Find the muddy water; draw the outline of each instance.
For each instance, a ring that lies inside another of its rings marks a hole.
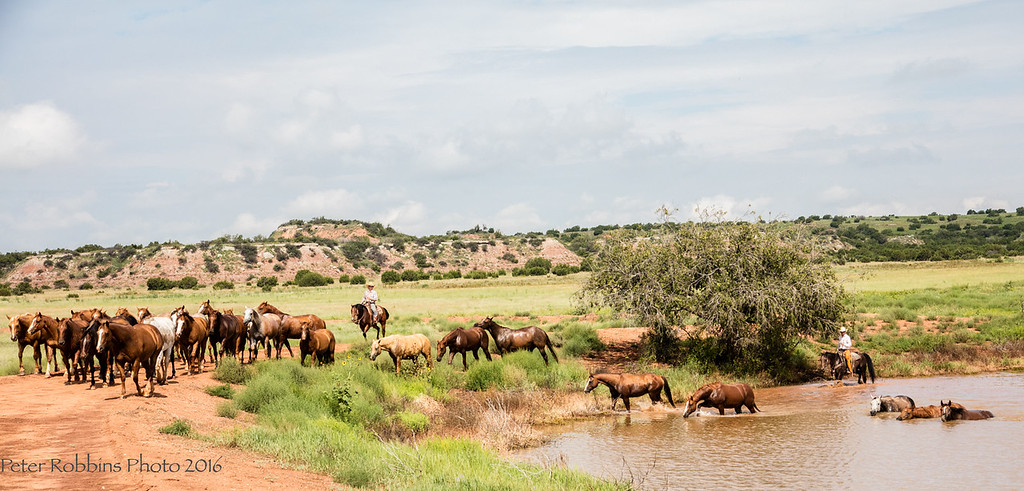
[[[526,461],[564,464],[602,476],[630,481],[639,487],[653,489],[858,487],[941,489],[964,487],[968,489],[1024,489],[1024,374],[994,374],[981,376],[880,380],[874,385],[829,387],[818,384],[755,390],[756,402],[762,413],[718,416],[717,410],[703,409],[700,417],[683,418],[681,411],[652,410],[597,418],[551,429],[551,442],[518,455]],[[892,413],[869,416],[870,400],[874,395],[909,395],[919,405],[939,404],[940,399],[951,399],[970,408],[989,409],[997,416],[992,420],[941,423],[938,419],[897,421]],[[609,397],[606,389],[598,397]]]

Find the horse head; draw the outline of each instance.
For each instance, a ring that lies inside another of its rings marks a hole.
[[[699,388],[690,395],[684,409],[684,418],[697,411],[705,400],[714,395],[714,390],[721,384],[717,384],[707,384]]]
[[[369,357],[370,361],[375,361],[376,357],[381,353],[380,339],[375,339],[371,344],[371,351]]]
[[[150,310],[146,307],[139,307],[137,310],[137,320],[140,321],[152,316]],[[127,310],[124,312],[127,313]],[[120,310],[119,313],[120,315]]]
[[[110,335],[110,321],[105,319],[106,320],[97,321],[96,332],[96,351],[99,353],[104,353],[108,347]]]
[[[310,336],[310,321],[303,321],[300,326],[301,331],[300,340],[303,341],[308,341]]]
[[[258,316],[254,315],[255,309],[249,307],[245,307],[243,319],[243,324],[251,328],[257,321],[254,319]]]
[[[910,408],[904,408],[896,419],[900,421],[912,419],[913,417],[912,411],[914,411]]]
[[[365,307],[361,304],[352,304],[351,307],[351,318],[352,322],[358,324],[359,320],[362,316]]]
[[[205,315],[209,316],[213,310],[210,304],[210,300],[205,300],[201,305],[197,313],[201,315]]]
[[[940,421],[948,421],[953,419],[953,414],[955,409],[951,401],[940,401]]]
[[[484,329],[489,330],[497,326],[492,317],[485,317],[484,319],[478,322],[474,323],[473,327],[479,327]]]
[[[599,383],[597,377],[596,379],[595,374],[590,374],[588,378],[586,385],[585,383],[584,393],[589,393],[598,386]]]
[[[33,317],[26,334],[30,335],[36,332],[38,329],[42,327],[43,320],[42,315],[39,311]]]
[[[173,320],[174,318],[175,330],[175,337],[179,338],[182,336],[186,322],[192,322],[192,318],[183,305],[181,308],[175,310]]]
[[[449,340],[452,334],[450,333],[444,337],[437,342],[437,354],[436,361],[440,362],[445,354],[447,345]]]
[[[874,396],[871,401],[871,406],[870,415],[874,416],[881,411],[881,398],[878,396]]]

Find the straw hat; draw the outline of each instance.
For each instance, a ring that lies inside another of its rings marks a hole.
[[[847,328],[844,326],[840,328],[840,332],[847,332]]]
[[[366,283],[367,288],[368,287],[373,287],[375,286],[374,282],[370,281]]]

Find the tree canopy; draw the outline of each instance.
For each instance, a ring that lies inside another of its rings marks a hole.
[[[844,292],[831,267],[831,257],[821,242],[799,227],[782,227],[778,222],[750,221],[727,222],[719,215],[705,215],[704,221],[681,223],[668,221],[656,235],[645,231],[621,230],[606,234],[602,245],[593,258],[593,273],[579,294],[584,300],[632,315],[639,324],[651,327],[647,337],[648,348],[658,361],[677,361],[681,355],[702,358],[696,361],[731,365],[736,369],[775,371],[776,366],[786,363],[800,337],[831,331],[842,318]],[[685,331],[692,349],[685,353],[680,352],[681,340],[673,328],[694,321],[695,327]]]

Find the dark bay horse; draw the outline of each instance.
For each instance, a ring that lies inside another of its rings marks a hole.
[[[33,350],[33,357],[35,364],[37,374],[42,373],[42,354],[40,348],[40,333],[28,334],[29,327],[35,315],[26,313],[12,317],[8,316],[11,336],[11,340],[17,342],[18,346],[19,375],[24,375],[25,371],[23,365],[23,352],[26,346],[31,346]]]
[[[170,315],[175,324],[175,336],[178,347],[186,364],[186,372],[191,373],[203,373],[207,340],[209,336],[208,320],[201,317],[197,318],[190,315],[183,305]]]
[[[311,355],[311,366],[330,364],[334,364],[335,358],[334,354],[335,348],[335,338],[332,332],[328,329],[323,329],[311,330],[311,326],[309,321],[303,321],[300,326],[300,341],[299,346],[301,355],[300,362],[302,366],[307,355]]]
[[[33,317],[28,330],[29,335],[36,334],[41,344],[45,345],[47,363],[46,372],[46,377],[48,378],[53,376],[58,368],[58,362],[57,358],[59,337],[58,334],[58,320],[46,315],[37,312]],[[66,357],[64,360],[66,366],[69,363]],[[61,355],[65,354],[61,351]]]
[[[589,393],[600,384],[606,385],[609,389],[612,399],[612,410],[614,410],[619,397],[621,397],[625,405],[627,412],[630,412],[630,397],[638,397],[648,393],[653,405],[661,402],[661,392],[663,388],[667,398],[672,407],[676,407],[666,377],[650,373],[637,374],[621,373],[599,373],[590,374],[583,393]]]
[[[896,396],[888,396],[874,397],[871,402],[871,408],[870,415],[874,416],[878,413],[883,412],[891,412],[900,413],[903,409],[917,407],[912,398],[902,395]]]
[[[293,356],[288,339],[300,339],[301,335],[301,326],[304,321],[308,321],[310,330],[326,329],[326,323],[318,316],[314,314],[292,315],[283,312],[265,301],[258,305],[256,309],[260,314],[273,314],[278,316],[281,321],[281,330],[278,336],[279,341],[289,350],[289,354]]]
[[[687,417],[704,405],[717,408],[722,416],[726,408],[735,409],[736,414],[742,414],[742,407],[746,406],[750,413],[761,411],[757,407],[754,400],[754,394],[750,386],[744,383],[725,384],[721,382],[712,382],[699,388],[688,397],[683,417]]]
[[[58,326],[58,348],[62,352],[66,370],[67,381],[64,383],[69,386],[72,382],[72,371],[74,378],[74,382],[79,382],[79,376],[84,383],[86,377],[85,366],[85,362],[81,354],[81,347],[85,329],[88,323],[78,319],[69,318],[59,319]]]
[[[97,342],[99,319],[92,319],[93,316],[99,317],[101,313],[96,311],[92,314],[82,314],[81,317],[89,316],[88,323],[83,330],[79,358],[83,364],[90,379],[89,389],[93,389],[95,385],[95,375],[97,360],[99,367],[101,385],[113,385],[114,370],[113,366],[114,362],[111,350],[101,354],[97,350]],[[73,313],[73,320],[79,313]]]
[[[822,366],[826,373],[831,375],[834,380],[841,380],[846,374],[850,373],[845,360],[836,351],[822,351],[820,358]],[[873,384],[876,377],[872,359],[867,353],[854,351],[852,354],[852,362],[854,373],[858,374],[858,384],[867,383],[869,373]]]
[[[143,323],[132,326],[108,319],[98,321],[97,336],[97,352],[103,353],[109,350],[116,361],[115,366],[119,369],[122,386],[121,399],[126,398],[126,373],[124,364],[130,365],[138,396],[150,397],[153,393],[157,360],[163,346],[163,339],[159,331],[151,325]],[[140,369],[146,369],[147,382],[145,394],[140,386],[138,380]]]
[[[201,304],[198,314],[206,315],[208,320],[209,334],[208,338],[211,346],[215,365],[219,363],[219,358],[227,355],[232,357],[241,356],[244,351],[246,337],[245,328],[240,319],[232,314],[222,313],[212,307],[209,300]],[[222,344],[218,354],[217,343]]]
[[[446,348],[450,350],[450,354],[448,364],[451,365],[455,355],[461,353],[464,366],[464,370],[468,370],[466,352],[471,352],[476,360],[479,361],[478,350],[482,348],[485,356],[488,361],[492,361],[489,351],[489,343],[487,333],[485,330],[479,327],[473,327],[469,329],[464,329],[460,327],[450,332],[437,342],[437,354],[436,361],[440,362],[445,354]]]
[[[949,401],[940,401],[940,421],[965,420],[980,420],[993,418],[994,414],[990,411],[986,410],[971,410],[966,408],[960,404]]]
[[[487,330],[493,338],[499,354],[524,349],[531,351],[538,349],[547,366],[548,358],[545,347],[550,350],[555,362],[559,361],[551,342],[546,332],[535,326],[530,326],[518,329],[512,329],[498,325],[491,317],[487,317],[482,321],[475,323],[473,327],[478,327]]]
[[[351,314],[352,322],[357,324],[361,330],[366,340],[366,334],[371,327],[377,329],[376,339],[386,336],[386,324],[389,317],[389,313],[386,308],[380,305],[377,306],[379,314],[378,317],[379,327],[373,318],[372,311],[365,305],[360,303],[351,305]]]

